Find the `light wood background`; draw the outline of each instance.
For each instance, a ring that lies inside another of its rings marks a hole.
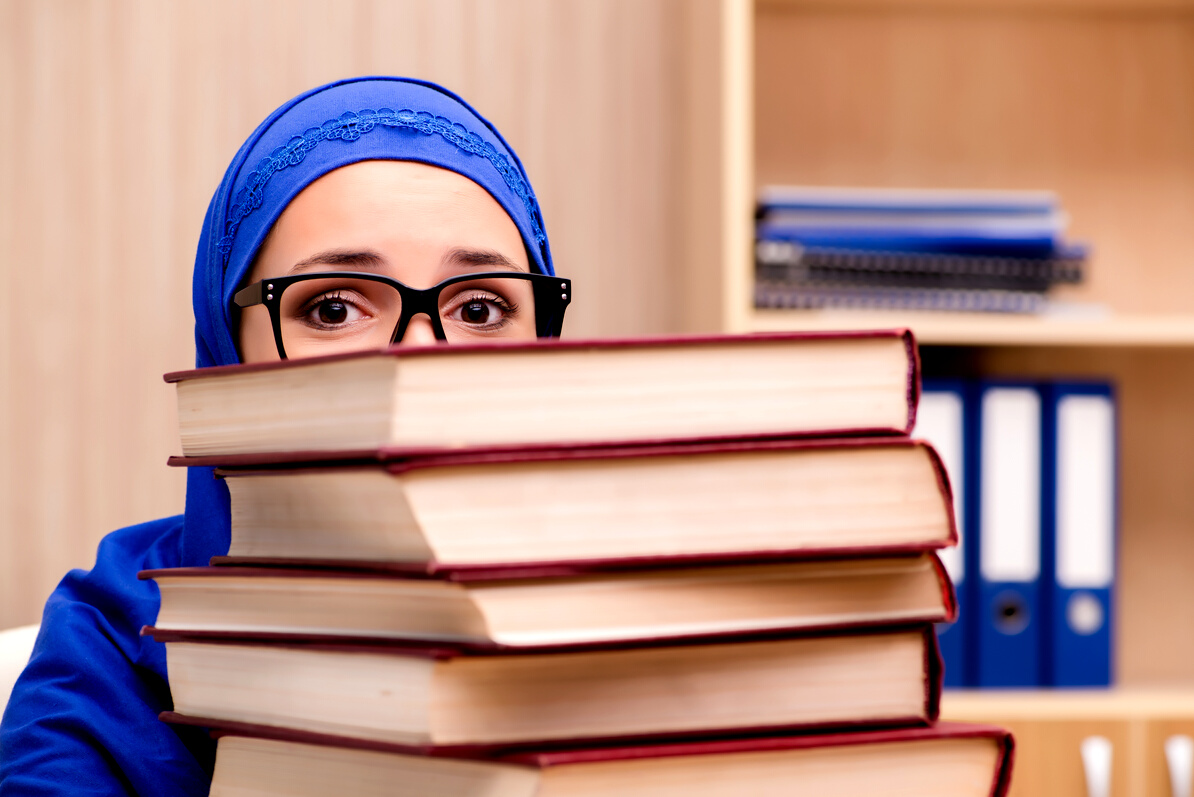
[[[184,476],[163,463],[176,450],[173,397],[159,375],[193,364],[190,280],[199,227],[210,196],[240,143],[269,111],[298,92],[332,79],[370,73],[411,75],[440,82],[465,97],[497,126],[521,156],[542,203],[559,272],[574,279],[576,297],[565,330],[570,337],[644,334],[720,328],[721,98],[721,4],[714,0],[0,0],[0,479],[0,628],[35,621],[54,583],[70,567],[90,567],[99,537],[116,527],[182,511]]]
[[[1068,298],[1103,305],[1115,313],[1191,318],[1194,313],[1194,12],[1180,2],[1120,2],[1084,6],[1053,0],[1006,4],[974,0],[877,2],[767,0],[758,3],[754,29],[756,181],[766,183],[1055,189],[1072,217],[1072,237],[1093,244],[1088,280],[1068,292]],[[1082,345],[1075,348],[1034,345],[965,349],[971,373],[1049,378],[1064,375],[1112,379],[1120,388],[1121,518],[1115,657],[1118,684],[1194,684],[1194,494],[1189,487],[1194,468],[1194,349],[1187,342],[1153,347]]]
[[[1194,13],[1153,8],[1152,2],[1121,2],[1116,10],[1075,12],[1056,0],[1035,0],[1028,11],[1005,3],[955,2],[880,4],[881,8],[855,9],[856,3],[811,4],[771,1],[761,9],[756,27],[757,181],[782,183],[1037,189],[1055,189],[1072,218],[1071,237],[1094,244],[1087,281],[1064,296],[1107,305],[1122,313],[1194,313],[1194,26]]]

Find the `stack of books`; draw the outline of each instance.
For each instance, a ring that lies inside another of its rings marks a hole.
[[[1087,249],[1063,239],[1068,219],[1055,194],[1043,191],[971,191],[862,189],[772,186],[761,190],[757,215],[756,272],[756,306],[764,308],[851,308],[1005,312],[1039,312],[1048,308],[1048,290],[1057,284],[1081,282]]]
[[[898,331],[589,343],[543,343],[403,349],[175,374],[184,454],[174,464],[218,466],[232,499],[232,548],[209,567],[145,572],[161,587],[160,617],[146,632],[165,643],[174,708],[164,720],[211,728],[219,739],[212,794],[629,795],[849,794],[987,795],[1004,793],[1010,776],[1011,738],[999,728],[936,723],[942,673],[933,625],[955,617],[954,593],[935,551],[957,542],[947,478],[932,447],[909,439],[920,383],[915,343]]]

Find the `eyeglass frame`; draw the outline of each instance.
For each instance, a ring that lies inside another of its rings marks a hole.
[[[414,288],[385,275],[354,272],[314,272],[264,279],[237,290],[232,301],[241,309],[263,304],[269,312],[276,346],[281,359],[288,359],[283,342],[280,306],[282,294],[291,284],[317,279],[339,278],[374,281],[389,285],[398,291],[402,309],[389,344],[400,342],[413,316],[422,314],[427,316],[438,342],[447,340],[439,315],[437,300],[443,289],[453,284],[492,278],[525,280],[531,282],[535,305],[536,334],[538,338],[559,337],[562,326],[564,313],[571,300],[571,280],[557,276],[517,271],[501,271],[464,274],[451,277],[425,289]]]

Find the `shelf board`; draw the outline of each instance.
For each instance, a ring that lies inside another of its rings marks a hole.
[[[1053,11],[1092,12],[1123,11],[1140,13],[1145,12],[1180,12],[1194,9],[1193,0],[756,0],[756,6],[762,10],[784,11],[788,10],[877,11],[916,11],[920,10],[939,11]]]
[[[1032,721],[1075,720],[1194,719],[1194,687],[1170,688],[1124,688],[1076,690],[947,690],[942,694],[941,719],[964,721]]]
[[[747,320],[749,331],[768,332],[791,330],[831,330],[897,328],[910,327],[921,344],[944,345],[999,346],[1194,347],[1194,315],[1022,315],[846,310],[753,310]]]

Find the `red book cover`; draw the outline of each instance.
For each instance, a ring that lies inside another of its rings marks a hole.
[[[591,349],[662,348],[708,344],[725,345],[740,345],[771,341],[810,340],[837,340],[898,337],[903,339],[909,355],[909,403],[914,409],[919,395],[919,358],[916,343],[911,330],[903,328],[884,330],[814,331],[776,332],[723,335],[714,334],[661,336],[611,339],[568,339],[546,338],[524,341],[495,341],[473,344],[452,343],[451,351],[463,352],[517,350],[582,350]],[[359,358],[382,357],[408,358],[430,356],[443,356],[445,349],[440,344],[420,346],[394,346],[381,350],[349,352],[306,358],[300,361],[309,364]],[[169,372],[163,375],[164,382],[171,383],[209,376],[290,368],[298,361],[278,361],[238,364]],[[908,425],[909,430],[915,421],[913,416]]]
[[[746,735],[816,729],[848,729],[923,725],[939,717],[943,666],[934,628],[930,623],[811,633],[719,635],[684,639],[614,641],[582,646],[585,652],[674,648],[733,643],[745,644],[775,640],[892,634],[917,631],[923,641],[923,712],[919,715],[878,720],[863,718],[841,721],[762,727],[708,728],[695,731],[653,733],[649,738],[636,735],[529,742],[498,745],[486,744],[435,746],[395,745],[390,749],[421,754],[488,755],[499,749],[527,749],[533,746],[554,748],[561,745],[639,743],[655,739],[680,739]],[[577,653],[578,645],[512,648],[498,645],[470,644],[454,645],[440,641],[422,642],[407,640],[363,640],[358,642],[300,635],[266,634],[225,635],[214,632],[163,631],[147,626],[140,632],[160,642],[196,642],[215,645],[258,645],[279,648],[420,657],[443,661],[459,657],[526,656]],[[248,729],[255,735],[285,733],[283,729],[165,711],[161,719],[172,723],[210,727]]]
[[[739,736],[629,745],[575,746],[512,750],[495,749],[483,751],[440,748],[414,748],[402,745],[240,723],[223,722],[204,725],[216,739],[228,736],[244,736],[313,745],[389,753],[512,763],[542,769],[580,764],[662,758],[729,755],[743,753],[924,742],[952,739],[990,739],[996,743],[998,751],[989,793],[993,797],[1005,797],[1009,787],[1014,760],[1014,740],[1010,733],[996,726],[954,722],[941,722],[922,727],[860,730],[831,733]],[[194,719],[164,711],[162,721],[178,724],[195,725]]]
[[[606,461],[684,456],[712,456],[739,453],[914,447],[924,450],[929,458],[949,529],[946,539],[922,544],[865,547],[828,545],[794,550],[741,551],[662,556],[631,556],[614,558],[524,562],[460,563],[431,561],[405,562],[351,561],[318,562],[303,558],[214,556],[210,563],[220,565],[319,566],[395,572],[440,577],[472,571],[477,579],[576,575],[592,571],[719,563],[735,563],[919,552],[957,545],[958,535],[952,506],[954,498],[947,474],[937,453],[928,443],[901,437],[872,437],[868,438],[753,440],[657,445],[612,445],[599,448],[551,447],[496,449],[470,449],[449,453],[439,452],[414,455],[382,450],[374,452],[374,461],[308,462],[300,455],[248,455],[238,458],[220,457],[225,466],[216,473],[229,478],[264,473],[342,471],[348,468],[383,468],[396,475],[416,470],[470,466],[502,466],[519,463]],[[176,458],[175,464],[209,464],[209,458]]]
[[[732,349],[736,346],[757,348],[761,344],[806,341],[810,342],[888,339],[899,342],[905,354],[902,381],[904,412],[902,421],[897,423],[894,416],[851,425],[842,419],[843,428],[775,429],[743,429],[738,435],[715,431],[704,437],[700,430],[686,427],[684,433],[662,431],[658,440],[638,439],[638,431],[633,432],[634,442],[675,442],[685,440],[717,441],[746,437],[766,439],[800,436],[827,437],[908,433],[913,428],[920,387],[920,367],[916,344],[910,331],[901,329],[842,332],[807,332],[736,335],[644,338],[617,340],[602,340],[497,342],[481,345],[394,347],[385,350],[345,353],[299,360],[234,365],[167,373],[163,379],[171,383],[290,369],[302,369],[334,362],[380,360],[413,361],[429,357],[448,358],[482,352],[493,356],[493,368],[501,369],[503,355],[515,355],[524,361],[528,353],[549,355],[573,352],[606,353],[610,352],[675,348],[691,354],[702,346]],[[350,447],[335,451],[329,448],[312,452],[294,451],[281,455],[293,461],[372,459],[379,455],[375,450]],[[171,464],[186,466],[248,464],[275,460],[257,458],[253,455],[235,454],[229,456],[198,456],[190,458],[171,458]],[[429,450],[445,450],[439,441],[422,446],[412,441],[407,447],[383,452],[383,456],[404,455]],[[586,448],[616,447],[626,444],[587,437],[581,434],[571,444]],[[550,378],[551,370],[548,366],[544,378]],[[563,440],[567,434],[552,438]]]
[[[425,568],[414,569],[385,566],[378,567],[350,568],[337,563],[320,563],[306,562],[305,566],[283,567],[259,567],[251,565],[170,568],[143,570],[138,573],[138,580],[148,580],[160,577],[175,576],[210,578],[231,577],[276,578],[328,578],[359,579],[368,578],[410,580],[439,580],[454,583],[524,583],[528,581],[545,581],[591,574],[575,567],[537,566],[484,569],[452,569],[429,573]],[[928,557],[940,586],[946,617],[940,622],[953,622],[957,615],[957,601],[952,582],[935,552],[929,552]],[[891,558],[916,558],[919,553],[894,553]],[[682,570],[686,566],[669,563],[658,570]],[[851,561],[856,557],[840,557]]]
[[[158,569],[141,571],[137,577],[142,580],[165,578],[236,579],[249,578],[261,581],[307,579],[317,580],[416,581],[433,580],[466,585],[473,584],[484,587],[553,585],[562,581],[572,582],[578,575],[571,572],[562,574],[551,568],[529,568],[525,570],[455,570],[437,574],[383,570],[362,570],[331,567],[258,567],[243,565]],[[923,617],[902,617],[898,622],[953,622],[957,616],[957,602],[954,588],[938,556],[930,552],[922,556],[932,569],[942,602],[943,616],[931,613]],[[833,630],[867,628],[890,624],[891,620],[877,617],[869,619],[854,619],[848,622],[837,622],[820,618],[815,622],[796,625],[760,625],[752,633],[810,633]],[[308,638],[323,638],[330,642],[346,641],[361,642],[377,639],[378,635],[344,633],[313,635]],[[919,561],[922,554],[898,554],[868,561]],[[656,568],[652,573],[668,574],[679,571],[681,578],[694,572],[686,567]],[[665,638],[680,640],[693,638],[696,634],[673,629]],[[742,630],[701,633],[704,638],[740,635]],[[584,574],[591,580],[605,582],[611,574]],[[284,632],[273,632],[273,636],[284,640],[292,635]],[[225,636],[233,631],[208,632],[208,635]],[[586,642],[569,642],[568,646],[590,644]],[[164,629],[153,628],[155,633],[167,633]],[[711,572],[703,567],[696,572]],[[270,637],[266,632],[253,632]]]

